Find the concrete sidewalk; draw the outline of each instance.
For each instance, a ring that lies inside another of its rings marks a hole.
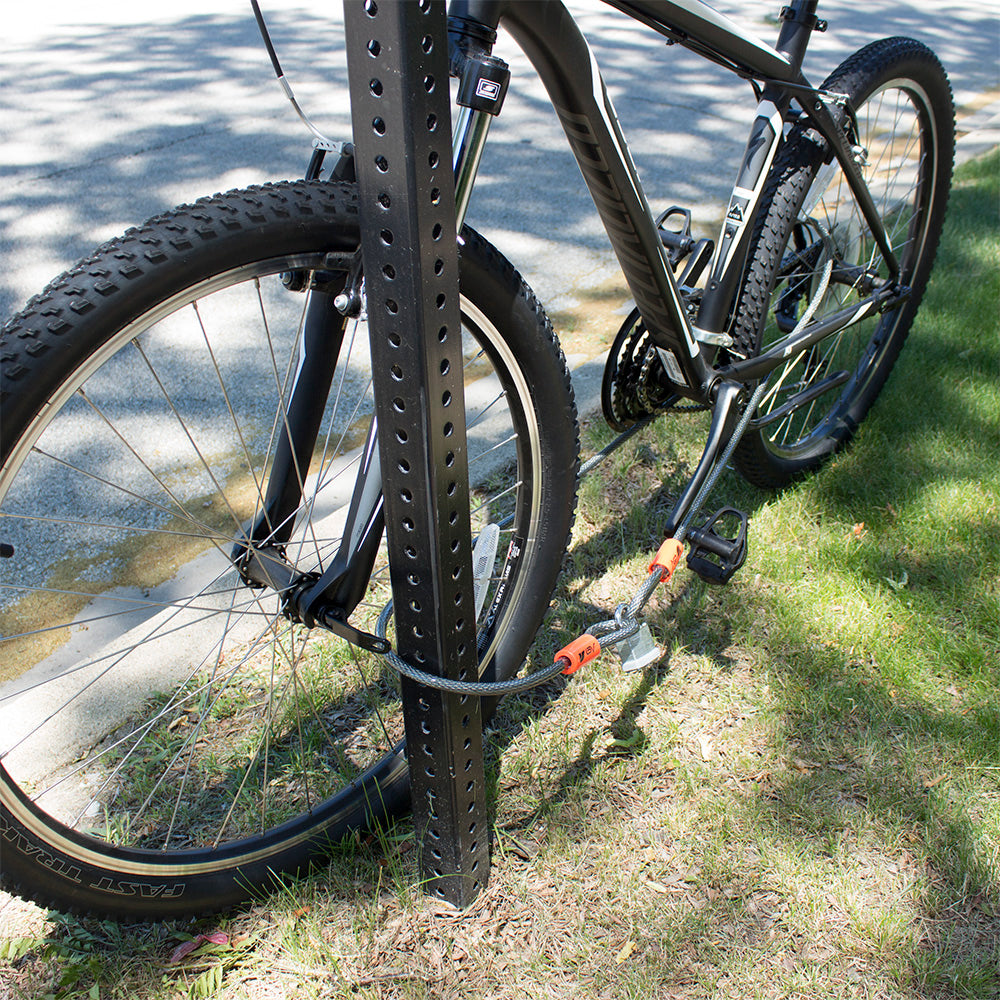
[[[157,11],[121,0],[50,0],[40,6],[11,5],[0,45],[0,315],[7,316],[56,274],[105,239],[165,208],[222,189],[302,174],[311,141],[276,85],[246,0],[176,0]],[[654,208],[684,203],[711,233],[733,176],[754,101],[748,85],[675,46],[594,0],[570,4],[594,47]],[[571,305],[577,289],[610,279],[618,272],[598,217],[539,82],[510,39],[502,39],[497,51],[513,65],[514,81],[504,114],[494,128],[468,218],[511,258],[550,309]],[[949,3],[827,0],[821,8],[832,29],[814,37],[806,72],[818,79],[868,39],[891,34],[911,34],[932,44],[949,68],[964,133],[962,156],[995,144],[1000,113],[1000,20],[992,0]],[[263,5],[282,64],[303,106],[331,138],[347,137],[350,129],[340,3],[266,1]],[[777,29],[759,14],[773,5],[728,2],[715,5],[769,40]]]

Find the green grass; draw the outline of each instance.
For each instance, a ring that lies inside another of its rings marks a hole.
[[[494,722],[488,762],[495,833],[491,883],[464,915],[433,903],[420,893],[409,823],[343,848],[326,869],[236,913],[189,923],[125,925],[57,917],[13,901],[0,914],[8,939],[0,951],[0,995],[117,998],[225,997],[498,998],[862,997],[867,998],[1000,998],[1000,156],[997,152],[959,171],[937,269],[910,340],[882,397],[853,446],[819,474],[776,496],[757,492],[726,473],[714,498],[751,512],[751,554],[729,587],[713,590],[683,570],[649,604],[647,618],[669,653],[657,668],[623,675],[609,654],[572,678],[506,701]],[[702,446],[704,417],[684,417],[643,432],[583,486],[577,532],[550,620],[532,655],[539,664],[590,623],[608,616],[643,578],[664,519]],[[206,943],[175,965],[169,955],[186,938],[214,930],[228,934],[226,945]],[[585,438],[592,450],[608,439],[595,425]]]

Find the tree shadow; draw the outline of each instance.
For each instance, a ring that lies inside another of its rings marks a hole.
[[[0,313],[7,315],[47,280],[109,236],[171,206],[223,188],[301,175],[311,139],[284,103],[248,10],[243,16],[208,14],[115,25],[84,24],[5,43],[0,68],[0,134],[6,154],[0,173],[5,182],[0,199]],[[600,4],[581,4],[578,13],[582,29],[595,49],[651,204],[658,210],[676,203],[690,205],[712,236],[720,205],[727,198],[754,105],[751,89],[735,78]],[[515,80],[504,111],[492,129],[469,220],[505,249],[544,299],[570,294],[582,275],[615,267],[605,234],[547,98],[529,63],[503,34],[497,50],[511,65]],[[966,96],[995,86],[995,19],[982,9],[953,5],[935,9],[883,2],[864,6],[831,0],[826,7],[833,30],[815,39],[806,71],[821,78],[857,46],[877,35],[896,32],[921,37],[940,50],[957,89]],[[345,56],[338,7],[266,10],[276,50],[303,106],[331,138],[348,138],[350,131]],[[769,39],[777,25],[733,1],[722,9]]]

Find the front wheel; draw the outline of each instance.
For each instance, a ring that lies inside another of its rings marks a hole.
[[[733,457],[738,470],[752,483],[767,488],[781,487],[819,466],[850,440],[884,385],[912,323],[933,264],[948,199],[954,144],[951,90],[940,62],[926,46],[911,39],[893,38],[873,43],[852,56],[823,83],[822,91],[848,96],[856,120],[841,113],[849,141],[857,149],[862,171],[900,266],[899,283],[910,288],[909,298],[898,307],[848,326],[775,370],[756,414],[762,425],[745,435]],[[811,130],[795,126],[773,166],[748,256],[750,262],[735,317],[733,332],[737,350],[751,357],[785,336],[801,322],[818,321],[865,298],[890,275],[836,159],[827,163],[827,149]]]
[[[333,290],[359,240],[354,190],[348,185],[296,182],[220,195],[164,215],[106,245],[44,291],[0,333],[3,421],[0,431],[0,540],[9,556],[0,560],[0,821],[3,886],[55,908],[133,917],[178,915],[223,907],[267,889],[277,875],[304,870],[334,842],[408,806],[408,785],[397,678],[381,659],[283,617],[276,593],[245,584],[229,557],[243,524],[258,516],[301,353],[302,326],[314,279]],[[486,589],[477,637],[482,666],[504,679],[518,670],[548,604],[571,528],[577,464],[577,421],[566,365],[544,313],[512,267],[480,237],[466,229],[461,250],[462,336],[473,536],[497,524],[501,543],[478,585]],[[373,408],[367,329],[357,321],[344,321],[342,346],[318,439],[285,555],[302,572],[320,572],[335,553]],[[384,551],[352,623],[369,632],[390,595]]]

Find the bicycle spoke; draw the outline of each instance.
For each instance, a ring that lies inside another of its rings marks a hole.
[[[214,486],[218,496],[222,499],[232,518],[236,531],[240,530],[241,522],[218,481],[210,465],[202,453],[186,423],[178,412],[174,402],[156,371],[152,365],[138,340],[134,339],[132,343],[143,359],[161,392],[196,454],[204,469]]]
[[[259,511],[263,496],[263,486],[256,473],[256,464],[252,458],[244,436],[240,422],[236,415],[218,362],[202,318],[197,299],[191,305],[194,312],[206,346],[231,422],[239,440],[247,468],[253,478],[257,498],[254,516],[255,521]]]
[[[377,767],[401,773],[393,751],[403,737],[399,689],[378,658],[324,630],[299,624],[285,594],[249,582],[240,559],[247,524],[258,525],[254,546],[280,538],[269,555],[289,566],[287,588],[305,586],[323,572],[342,546],[342,537],[374,401],[365,322],[346,320],[329,394],[310,455],[294,455],[287,472],[301,492],[294,511],[262,522],[277,453],[293,422],[291,406],[310,298],[286,289],[278,276],[301,269],[310,274],[325,254],[243,265],[148,307],[146,313],[105,341],[93,361],[72,369],[53,409],[17,456],[17,483],[0,498],[4,540],[41,554],[23,575],[0,582],[4,626],[0,649],[27,651],[22,672],[0,690],[0,713],[15,721],[0,747],[4,770],[49,824],[83,836],[98,854],[170,859],[182,852],[213,854],[286,827],[307,830],[311,814]],[[470,519],[502,523],[502,531],[532,546],[541,510],[534,460],[540,433],[516,354],[477,306],[462,329],[465,409],[470,435]],[[495,614],[476,644],[484,657],[496,657],[524,571],[504,546],[480,576]],[[392,595],[384,543],[350,622],[368,632]],[[562,368],[552,363],[542,382],[562,385]],[[517,335],[538,338],[540,325]]]

